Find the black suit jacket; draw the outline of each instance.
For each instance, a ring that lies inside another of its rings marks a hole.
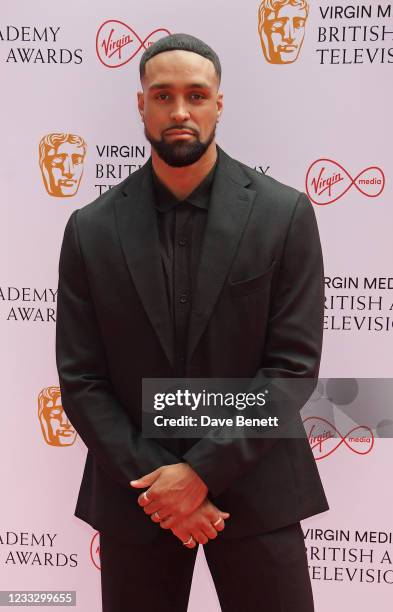
[[[238,439],[160,440],[141,438],[141,378],[168,378],[174,376],[172,330],[161,265],[149,159],[145,166],[89,205],[73,212],[66,226],[60,256],[56,335],[56,352],[63,408],[89,449],[75,514],[98,530],[143,542],[156,536],[159,529],[142,511],[136,500],[141,491],[131,489],[128,482],[166,464],[188,461],[209,487],[209,498],[232,515],[221,537],[238,537],[272,530],[329,509],[307,439]],[[186,370],[186,377],[263,378],[280,377],[317,378],[321,351],[323,308],[323,265],[315,215],[307,196],[245,166],[221,151],[213,188],[190,318]]]

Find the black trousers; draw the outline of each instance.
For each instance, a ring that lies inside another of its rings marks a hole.
[[[203,547],[218,595],[222,612],[314,612],[314,607],[303,534],[300,525],[297,523],[269,533],[238,539],[224,539],[219,535]],[[161,530],[159,538],[153,543],[135,545],[102,533],[100,535],[100,551],[103,612],[186,612],[187,608],[197,549],[188,549],[169,531],[156,527]]]

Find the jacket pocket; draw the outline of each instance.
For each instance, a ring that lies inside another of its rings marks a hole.
[[[231,294],[236,297],[245,296],[261,290],[265,287],[269,286],[271,277],[276,263],[277,262],[273,261],[269,268],[259,275],[255,277],[243,280],[235,281],[229,281],[229,289]]]

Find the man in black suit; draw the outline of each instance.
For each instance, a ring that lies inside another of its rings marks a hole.
[[[215,131],[224,103],[219,89],[221,69],[217,54],[203,42],[189,35],[177,34],[165,37],[147,49],[140,60],[142,91],[138,93],[138,107],[153,154],[144,167],[89,205],[73,212],[66,227],[60,256],[56,344],[58,369],[64,409],[89,449],[75,514],[100,531],[103,608],[105,612],[186,611],[198,542],[206,545],[205,552],[223,611],[311,612],[313,603],[300,520],[329,508],[306,437],[244,438],[154,439],[141,436],[141,378],[252,378],[255,383],[275,378],[295,380],[318,377],[322,341],[323,265],[315,215],[306,195],[260,174],[228,156],[215,142]],[[303,431],[299,413],[302,402],[293,400],[280,413],[282,433],[290,422]]]

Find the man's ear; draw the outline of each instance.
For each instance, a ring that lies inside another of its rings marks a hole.
[[[216,103],[217,105],[217,120],[219,120],[223,110],[223,93],[218,91]]]
[[[137,94],[138,108],[140,115],[143,121],[144,115],[144,95],[143,91],[138,91]]]

